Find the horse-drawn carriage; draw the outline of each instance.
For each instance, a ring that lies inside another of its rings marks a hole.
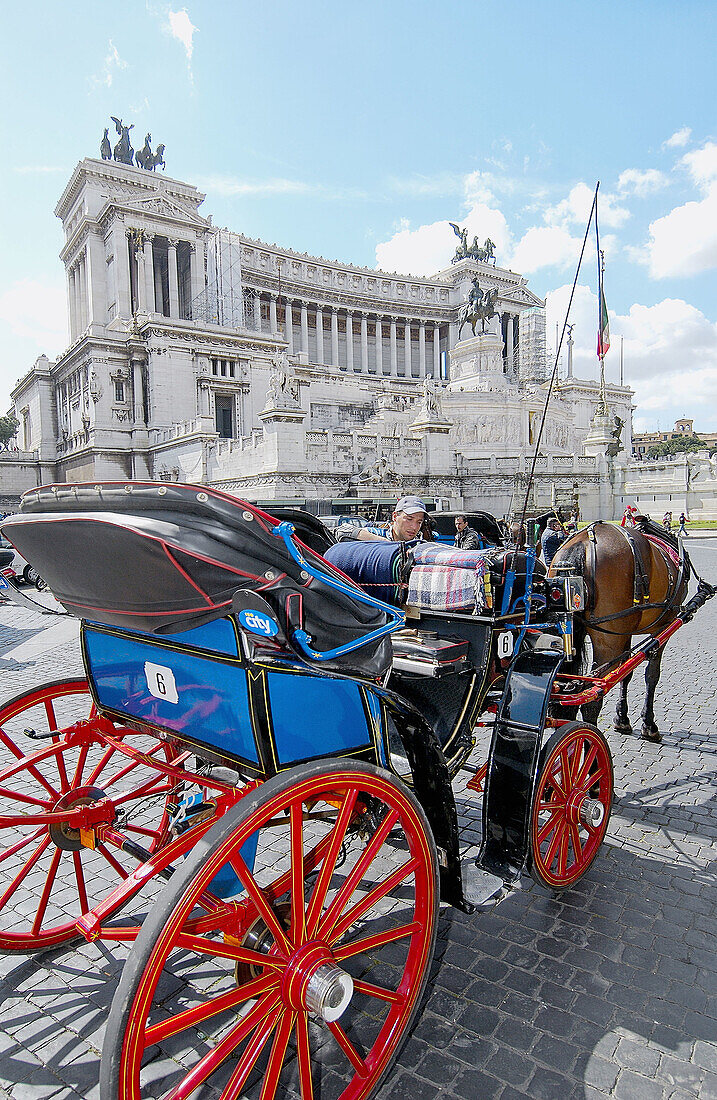
[[[526,871],[551,890],[569,888],[588,870],[605,837],[614,789],[609,746],[596,727],[572,719],[577,703],[597,698],[607,683],[561,671],[572,654],[572,618],[585,604],[583,578],[569,563],[548,577],[531,554],[500,546],[470,560],[442,547],[401,561],[377,596],[332,564],[331,538],[312,517],[281,522],[255,507],[205,487],[134,482],[49,487],[32,491],[3,530],[43,574],[59,601],[80,620],[86,679],[49,684],[0,708],[0,853],[5,883],[0,896],[0,951],[30,953],[77,939],[133,942],[107,1024],[101,1074],[103,1100],[219,1096],[369,1097],[386,1074],[421,1002],[432,958],[441,899],[467,912],[494,902]],[[464,766],[475,772],[468,786],[483,791],[483,840],[478,860],[462,860],[452,780]],[[477,721],[494,724],[489,760],[479,772],[468,762]],[[684,621],[707,596],[704,592],[681,612]]]

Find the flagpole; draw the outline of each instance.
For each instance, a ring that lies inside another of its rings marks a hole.
[[[595,209],[595,219],[598,289],[597,301],[598,307],[598,336],[597,349],[600,368],[600,393],[598,406],[596,410],[596,415],[607,416],[609,412],[606,397],[604,362],[605,348],[603,336],[604,331],[603,320],[603,314],[606,310],[604,294],[604,254],[600,247],[598,211],[597,206],[597,190],[596,188]]]

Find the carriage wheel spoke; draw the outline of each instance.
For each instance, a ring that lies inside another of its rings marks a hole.
[[[271,932],[277,945],[285,954],[289,954],[291,949],[283,928],[271,904],[249,870],[249,869],[238,851],[232,855],[229,860],[230,865],[239,878],[246,891],[258,910],[260,915]]]
[[[333,927],[330,932],[323,933],[328,942],[332,943],[339,939],[350,926],[367,912],[378,902],[409,877],[417,867],[419,862],[416,856],[407,863],[398,869],[354,905]]]
[[[564,876],[567,872],[567,863],[569,852],[569,847],[570,833],[568,823],[564,821],[560,835],[560,842],[558,852],[558,873]]]
[[[303,804],[301,800],[293,801],[290,807],[290,848],[291,870],[291,895],[292,899],[291,914],[291,930],[290,935],[292,944],[295,948],[302,945],[306,938],[306,918],[303,840]]]
[[[11,847],[0,852],[0,863],[6,859],[16,854],[46,832],[46,826],[40,826],[35,832],[17,842]]]
[[[308,1019],[306,1013],[299,1013],[296,1020],[298,1066],[301,1100],[314,1100],[314,1095],[311,1065],[311,1054],[308,1027]]]
[[[285,964],[280,958],[231,943],[221,943],[216,940],[182,933],[176,941],[178,947],[208,956],[226,958],[235,961],[239,961],[262,968],[268,968],[272,970],[282,970]]]
[[[578,864],[582,862],[583,854],[583,845],[581,841],[579,828],[575,823],[571,823],[570,828],[570,833],[575,860]]]
[[[105,859],[123,881],[128,877],[128,872],[112,854],[104,844],[98,842],[96,849]]]
[[[83,914],[89,911],[90,907],[88,899],[84,877],[84,872],[82,867],[81,854],[78,850],[72,853],[80,909]]]
[[[291,1011],[284,1011],[275,1034],[265,1074],[260,1100],[274,1100],[279,1081],[290,1036],[296,1017],[296,1013]],[[239,1093],[229,1095],[228,1100],[238,1100]]]
[[[46,910],[53,884],[55,880],[60,861],[62,850],[57,848],[53,854],[46,877],[45,882],[31,930],[31,934],[35,936],[39,933]]]
[[[575,777],[574,785],[578,787],[583,785],[588,774],[589,769],[596,760],[598,749],[597,745],[591,744],[586,752],[584,760]]]
[[[161,1042],[220,1013],[234,1009],[248,1001],[258,998],[265,999],[267,994],[276,991],[277,979],[275,975],[268,975],[243,984],[211,999],[198,1006],[194,1006],[156,1024],[149,1026],[145,1029],[145,1042],[147,1046]]]
[[[345,838],[358,795],[358,789],[352,788],[347,792],[330,836],[330,842],[311,896],[306,916],[306,932],[309,937],[315,935],[331,879],[335,870],[337,859]]]
[[[541,828],[538,833],[538,842],[539,844],[543,843],[562,818],[561,807],[558,809],[554,809],[547,821]]]
[[[257,1033],[262,1035],[261,1042],[256,1044],[259,1048],[248,1066],[247,1075],[250,1071],[282,1011],[281,1007],[277,1007],[281,999],[278,993],[264,995],[256,1004],[241,1020],[230,1029],[220,1042],[203,1056],[186,1076],[167,1096],[164,1100],[187,1100],[196,1090],[224,1060],[251,1032],[258,1024],[267,1021]],[[256,1039],[256,1035],[243,1054],[237,1067],[237,1071],[247,1057],[250,1048]]]
[[[22,793],[17,791],[12,791],[0,786],[0,795],[14,801],[29,805],[35,806],[47,812],[51,807],[52,803],[47,800]],[[27,820],[32,821],[31,816]]]
[[[113,746],[109,746],[105,751],[98,762],[93,769],[87,779],[87,785],[93,785],[96,783],[99,776],[106,765],[116,751]]]
[[[357,1051],[349,1039],[345,1032],[336,1021],[327,1025],[342,1050],[357,1073],[362,1076],[366,1076],[368,1072],[368,1068],[365,1061]]]
[[[561,843],[563,835],[565,831],[565,820],[562,816],[558,822],[551,842],[546,853],[544,861],[546,867],[550,868],[552,865],[559,847]]]
[[[47,834],[29,859],[19,871],[0,897],[0,909],[4,908],[8,900],[38,861],[51,842],[49,836]]]
[[[398,820],[399,815],[397,810],[386,815],[329,906],[319,923],[317,935],[323,938],[328,936],[338,920],[344,905],[348,903],[352,895]]]
[[[374,998],[394,1004],[403,1004],[405,1001],[405,996],[395,991],[388,989],[360,980],[354,979],[353,984],[354,990]]]
[[[79,786],[88,754],[89,752],[89,747],[87,744],[83,744],[79,752],[71,787]],[[93,775],[92,777],[91,775],[89,785],[93,785],[94,781]]]
[[[334,958],[338,961],[360,954],[410,936],[422,929],[422,924],[417,920],[358,940],[340,945],[333,949]]]

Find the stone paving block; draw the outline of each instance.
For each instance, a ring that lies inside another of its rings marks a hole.
[[[653,1080],[640,1075],[630,1070],[624,1070],[620,1073],[612,1094],[618,1100],[663,1100],[665,1091],[662,1083]]]

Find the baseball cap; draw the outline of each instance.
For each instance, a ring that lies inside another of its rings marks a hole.
[[[427,513],[426,505],[416,496],[406,496],[399,499],[394,510],[402,512],[409,515],[421,512]]]

